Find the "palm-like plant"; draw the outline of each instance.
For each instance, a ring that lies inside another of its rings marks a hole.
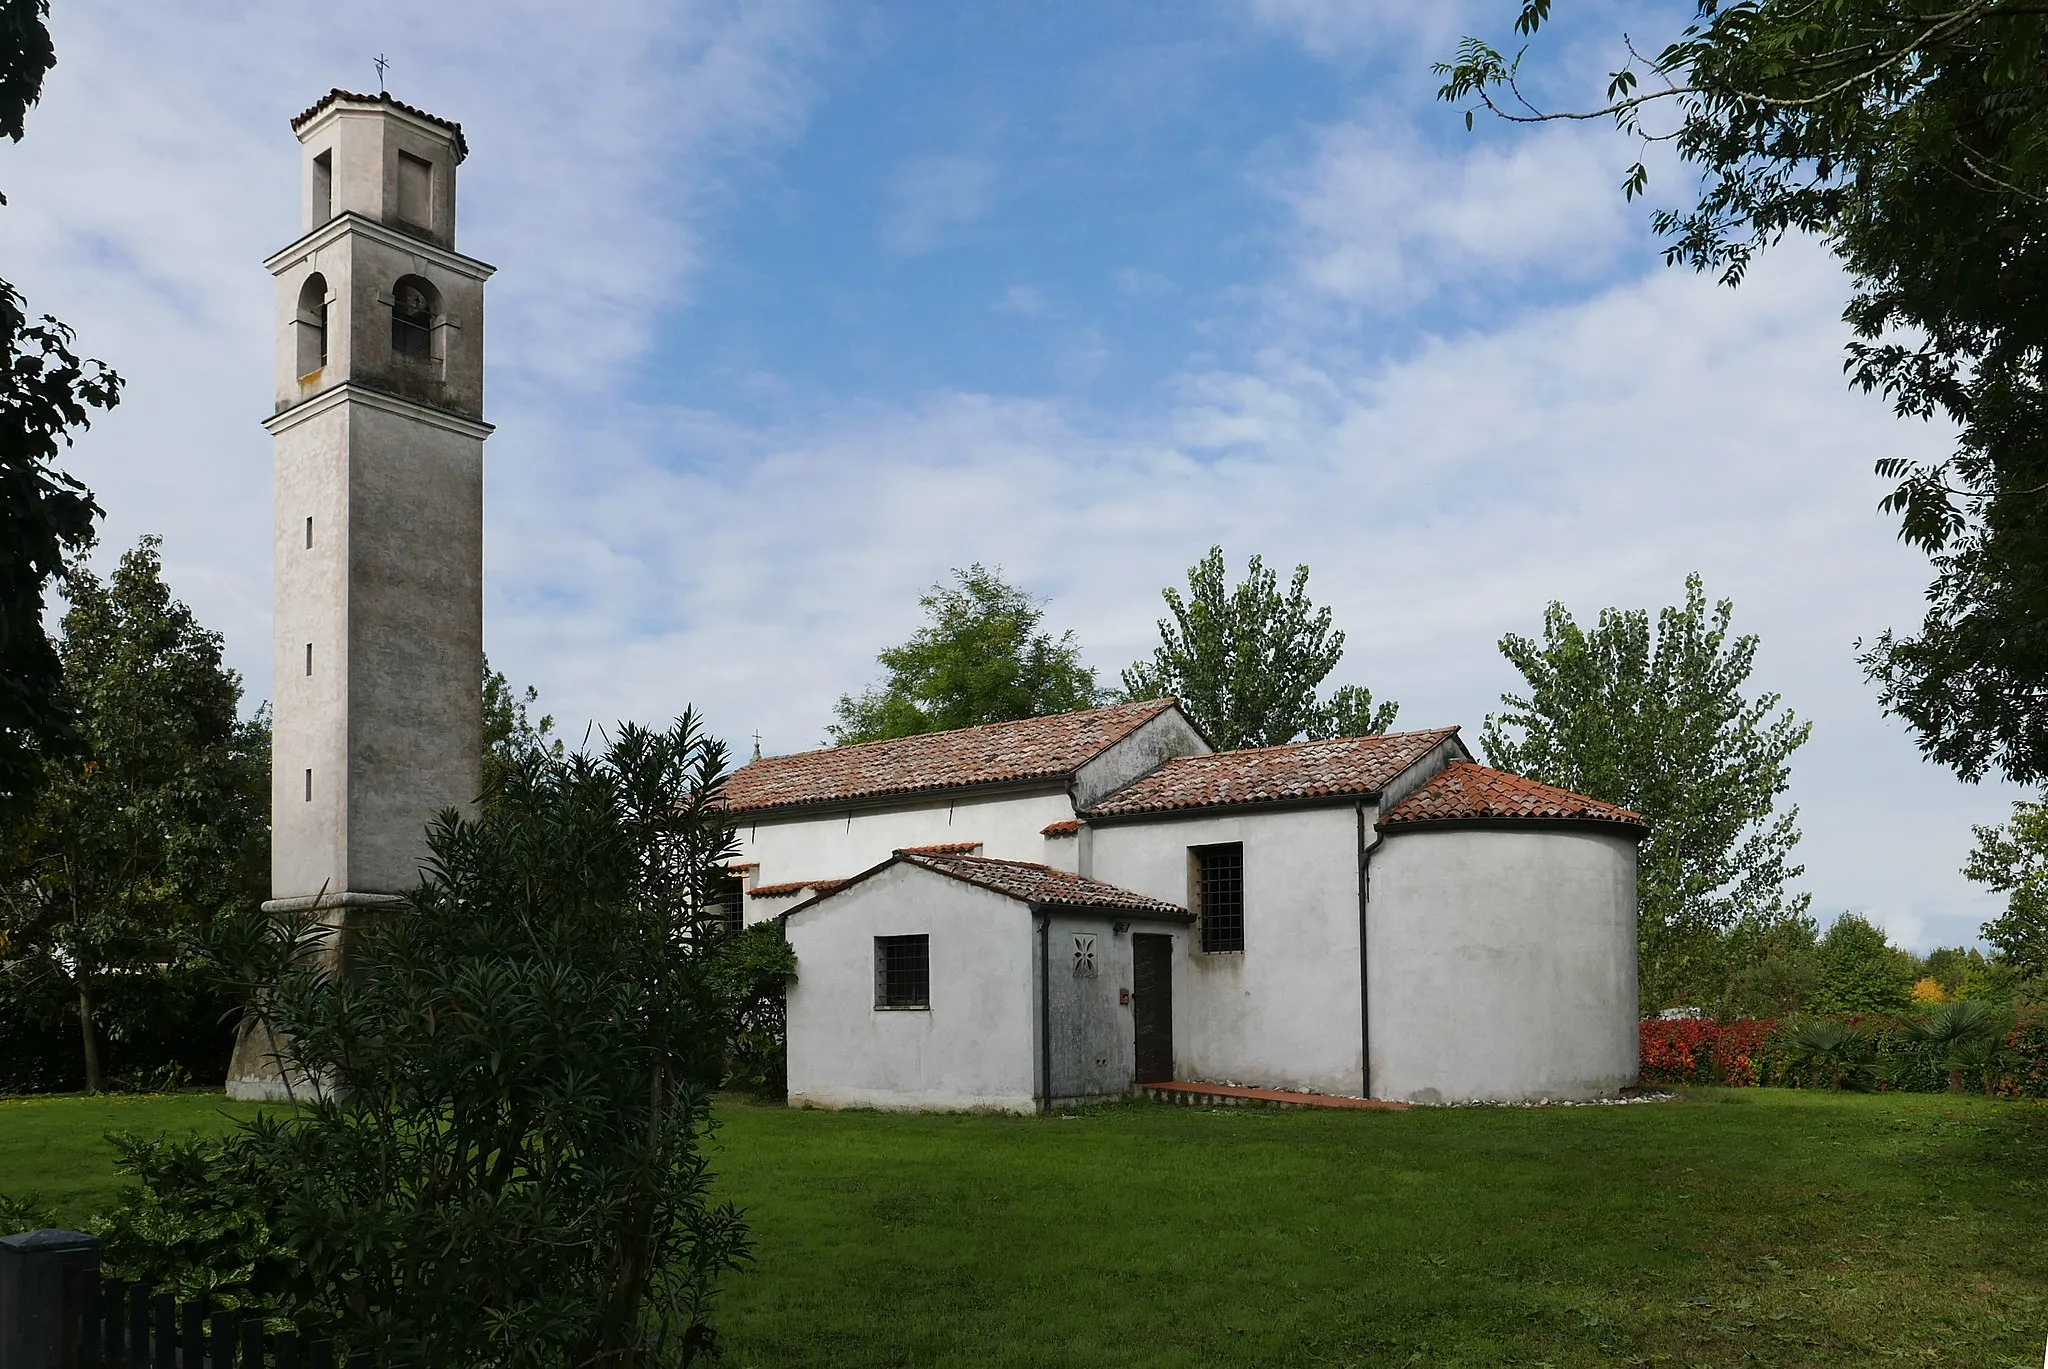
[[[1867,1064],[1872,1053],[1872,1043],[1867,1033],[1836,1020],[1825,1018],[1800,1018],[1789,1024],[1785,1045],[1796,1067],[1809,1071],[1816,1084],[1823,1077],[1828,1078],[1834,1091],[1841,1091],[1845,1080]]]
[[[1940,1055],[1949,1075],[1949,1092],[1963,1092],[1963,1075],[1967,1069],[1988,1068],[1990,1058],[1996,1054],[1994,1039],[1998,1034],[2000,1015],[1986,1003],[1972,999],[1940,1004],[1924,1017],[1910,1024],[1914,1036]],[[1982,1048],[1993,1046],[1989,1057]]]

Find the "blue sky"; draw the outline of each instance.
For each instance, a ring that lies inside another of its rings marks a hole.
[[[1105,679],[1150,647],[1160,591],[1212,544],[1308,565],[1351,644],[1336,678],[1399,700],[1405,725],[1478,724],[1515,677],[1493,645],[1505,631],[1535,632],[1552,598],[1579,612],[1672,602],[1692,569],[1764,640],[1756,678],[1816,727],[1794,770],[1815,910],[1862,909],[1915,947],[1970,939],[1993,905],[1958,876],[1972,823],[1998,820],[2015,793],[1954,782],[1881,715],[1853,662],[1855,639],[1915,621],[1926,568],[1876,512],[1875,459],[1941,451],[1944,437],[1842,387],[1842,278],[1812,243],[1787,243],[1737,292],[1662,266],[1644,217],[1616,188],[1635,150],[1599,126],[1464,130],[1427,68],[1469,30],[1506,35],[1514,3],[1252,0],[1110,6],[696,0],[294,7],[224,1],[207,7],[58,7],[59,67],[20,147],[0,149],[0,244],[10,277],[130,377],[129,401],[81,443],[73,463],[108,505],[107,551],[160,531],[173,584],[226,639],[255,700],[269,691],[269,282],[257,263],[296,234],[296,148],[286,121],[330,86],[369,85],[381,51],[397,96],[464,123],[474,153],[461,174],[460,247],[495,264],[488,318],[487,639],[494,662],[538,688],[568,729],[699,706],[741,749],[756,730],[772,752],[818,743],[835,697],[872,679],[874,653],[915,627],[919,590],[970,560],[996,564],[1044,599]],[[1661,33],[1684,6],[1581,3],[1535,61],[1546,96],[1599,87],[1620,31]]]

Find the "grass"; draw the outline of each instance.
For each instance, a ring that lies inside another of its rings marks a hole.
[[[1552,1365],[2039,1365],[2048,1321],[2048,1108],[1965,1097],[1699,1090],[1678,1104],[1596,1109],[1415,1110],[1404,1114],[1206,1111],[1130,1103],[1046,1119],[799,1112],[727,1102],[713,1160],[724,1190],[749,1209],[760,1263],[729,1281],[717,1311],[729,1366]],[[220,1126],[217,1097],[0,1103],[0,1193],[31,1187],[80,1207],[102,1200],[114,1182],[94,1137],[108,1126]]]

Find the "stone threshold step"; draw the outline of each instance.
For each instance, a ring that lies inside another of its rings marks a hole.
[[[1148,1099],[1184,1105],[1259,1106],[1406,1111],[1410,1105],[1404,1102],[1307,1093],[1303,1092],[1212,1084],[1171,1081],[1139,1085],[1139,1092]]]

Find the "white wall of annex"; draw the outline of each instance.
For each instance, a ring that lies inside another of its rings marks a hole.
[[[838,809],[741,823],[737,830],[741,851],[738,860],[759,865],[750,882],[755,885],[777,885],[798,880],[848,878],[885,861],[896,849],[972,841],[983,845],[979,854],[996,858],[1057,864],[1075,844],[1073,838],[1047,839],[1042,830],[1050,823],[1072,819],[1075,813],[1063,786],[1046,789],[957,799],[946,796],[914,804],[883,807]],[[789,901],[748,899],[748,920],[776,915],[795,905]]]
[[[1032,915],[1023,903],[913,866],[898,865],[789,918],[786,927],[798,968],[787,998],[789,1099],[796,1106],[945,1110],[987,1109],[1026,1113],[1035,1109],[1035,941]],[[874,1004],[874,937],[929,935],[931,1009],[885,1011]]]
[[[1174,987],[1175,1074],[1176,1078],[1357,1096],[1363,1087],[1363,1051],[1359,977],[1356,808],[1343,805],[1100,825],[1092,829],[1087,871],[1094,879],[1191,907],[1189,848],[1238,841],[1245,847],[1245,950],[1241,953],[1203,953],[1198,928],[1188,933],[1186,954],[1176,957]]]
[[[1605,1095],[1636,1080],[1638,1068],[1636,957],[1636,846],[1629,837],[1590,825],[1581,830],[1509,828],[1406,829],[1391,833],[1372,861],[1369,943],[1372,983],[1370,1030],[1375,1096],[1416,1101],[1580,1099]]]

